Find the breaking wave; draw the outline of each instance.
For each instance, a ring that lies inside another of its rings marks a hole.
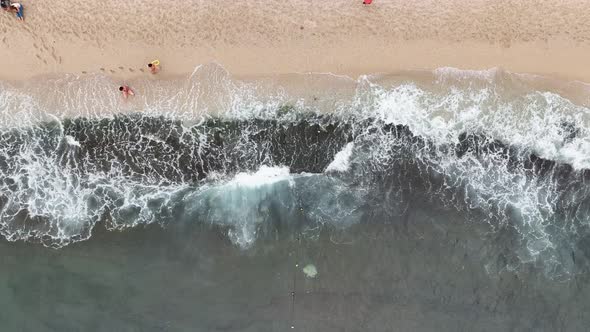
[[[101,76],[52,78],[23,86],[0,85],[0,233],[10,241],[23,240],[58,247],[89,238],[98,224],[114,231],[149,224],[199,223],[222,229],[233,243],[246,249],[262,237],[274,238],[288,232],[313,236],[322,230],[344,229],[366,223],[397,223],[425,205],[458,212],[461,218],[449,222],[478,225],[484,250],[479,253],[488,272],[519,269],[528,264],[537,265],[550,277],[567,278],[589,267],[590,206],[588,185],[590,157],[589,109],[557,93],[539,89],[529,78],[496,69],[480,72],[443,68],[430,73],[428,80],[412,80],[402,76],[363,77],[355,80],[321,74],[303,74],[291,79],[307,87],[301,90],[272,81],[266,83],[233,79],[217,65],[199,67],[187,80],[136,83],[139,98],[126,104],[118,99],[112,82]]]

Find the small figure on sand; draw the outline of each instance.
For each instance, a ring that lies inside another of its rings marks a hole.
[[[123,97],[126,99],[130,96],[134,96],[134,92],[128,85],[124,85],[119,87],[119,91],[121,91]]]
[[[368,5],[372,3],[373,0],[364,0],[363,3],[364,5]]]
[[[21,4],[16,2],[12,4],[10,0],[0,0],[0,7],[7,11],[16,13],[16,16],[18,20],[24,21],[24,8]]]
[[[10,11],[12,11],[16,13],[16,16],[18,20],[24,21],[24,7],[19,3],[11,3],[10,6]]]
[[[160,61],[158,60],[154,60],[147,65],[149,69],[152,74],[156,74],[160,69]]]

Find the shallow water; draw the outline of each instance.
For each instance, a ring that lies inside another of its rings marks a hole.
[[[549,91],[559,83],[497,70],[474,72],[444,68],[431,73],[406,73],[352,79],[325,74],[314,74],[243,81],[231,77],[219,66],[201,66],[186,80],[136,82],[138,97],[125,103],[117,98],[107,77],[63,77],[0,87],[0,232],[3,236],[0,279],[1,322],[8,330],[23,331],[276,331],[288,329],[308,331],[411,331],[583,330],[587,323],[590,220],[588,176],[590,143],[589,116],[582,83]],[[312,279],[302,270],[311,263],[318,272]]]

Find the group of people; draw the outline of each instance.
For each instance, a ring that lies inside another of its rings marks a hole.
[[[13,12],[15,13],[18,20],[23,21],[24,21],[24,9],[23,5],[17,2],[12,3],[10,0],[0,0],[0,7],[6,11]]]
[[[6,11],[10,12],[14,12],[18,20],[24,21],[24,9],[23,5],[17,2],[12,2],[9,0],[0,0],[0,8]],[[134,91],[127,85],[123,85],[119,87],[119,90],[122,94],[124,98],[128,98],[130,96],[134,96]],[[151,62],[147,65],[149,70],[152,74],[156,74],[160,69],[160,64],[159,60],[155,60]]]
[[[119,87],[119,91],[122,93],[123,98],[127,99],[130,96],[134,96],[135,92],[127,85],[123,85]],[[147,64],[147,66],[149,70],[152,74],[155,74],[159,72],[160,68],[160,62],[159,60],[155,60]]]

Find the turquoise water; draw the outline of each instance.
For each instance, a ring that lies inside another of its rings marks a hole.
[[[292,238],[262,241],[246,251],[237,248],[225,239],[223,233],[198,227],[162,229],[156,226],[125,232],[99,232],[89,240],[57,250],[21,243],[2,243],[0,286],[3,330],[16,331],[280,331],[286,330],[315,331],[404,330],[473,331],[524,330],[547,331],[582,331],[587,325],[584,313],[590,308],[587,300],[590,290],[585,276],[564,283],[546,279],[533,269],[519,274],[507,271],[491,275],[482,270],[481,251],[490,250],[476,237],[477,231],[455,219],[452,213],[438,211],[431,213],[416,210],[406,219],[387,225],[367,225],[343,232],[323,232],[315,241]],[[319,275],[310,279],[301,270],[306,264],[315,264]]]

